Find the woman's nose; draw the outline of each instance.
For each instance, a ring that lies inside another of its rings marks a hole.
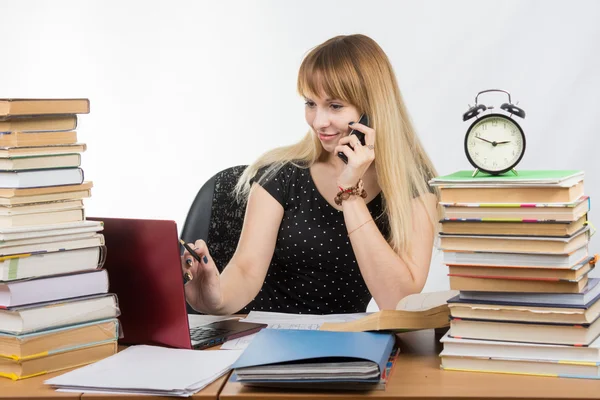
[[[321,111],[317,110],[315,114],[315,117],[313,123],[315,129],[320,130],[329,126],[330,124],[330,120],[329,115],[330,114],[325,111]]]

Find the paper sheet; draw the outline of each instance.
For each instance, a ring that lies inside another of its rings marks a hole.
[[[246,318],[241,320],[247,322],[255,322],[268,324],[267,329],[284,329],[307,330],[318,330],[323,323],[328,322],[345,322],[352,321],[370,314],[368,313],[339,314],[321,315],[294,314],[251,311]],[[220,347],[224,350],[242,350],[246,348],[253,339],[255,335],[250,335],[228,341]]]

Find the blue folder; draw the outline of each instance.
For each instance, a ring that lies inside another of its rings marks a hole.
[[[370,361],[378,365],[380,374],[385,370],[388,359],[393,349],[395,336],[389,333],[359,332],[337,332],[310,330],[291,330],[263,329],[255,337],[232,367],[233,369],[249,367],[302,362],[310,363],[329,362],[334,358],[336,362],[353,361]],[[367,381],[374,383],[379,383],[381,377],[379,376]],[[302,382],[317,382],[313,380],[302,380]],[[255,382],[267,382],[258,378]],[[330,379],[329,383],[340,379]],[[356,379],[342,381],[357,381]],[[362,379],[362,383],[368,380]]]

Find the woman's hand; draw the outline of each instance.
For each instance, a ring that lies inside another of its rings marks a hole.
[[[203,312],[210,313],[220,307],[222,302],[222,296],[220,282],[220,274],[209,253],[206,243],[202,240],[198,240],[193,244],[189,245],[203,262],[199,262],[186,250],[181,257],[183,273],[188,272],[192,274],[193,279],[185,287],[185,292],[188,302],[195,308]]]
[[[339,143],[335,150],[335,154],[342,152],[347,156],[348,162],[337,181],[337,185],[342,188],[348,188],[356,185],[363,176],[375,158],[374,144],[375,142],[375,130],[365,125],[358,123],[353,123],[350,127],[365,134],[365,145],[362,145],[356,135],[349,135],[340,139]],[[349,144],[352,148],[346,145]]]

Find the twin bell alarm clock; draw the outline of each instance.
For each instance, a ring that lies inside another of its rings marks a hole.
[[[525,118],[525,111],[512,103],[510,93],[504,90],[496,89],[490,89],[479,92],[475,99],[475,105],[463,114],[463,121],[468,121],[474,119],[466,132],[464,143],[464,149],[469,162],[475,167],[474,176],[480,171],[493,175],[499,175],[511,171],[516,175],[515,167],[521,160],[524,154],[526,146],[526,140],[523,130],[514,117]],[[508,96],[508,102],[500,105],[500,112],[492,111],[495,107],[477,103],[479,96],[489,92],[502,92]]]

